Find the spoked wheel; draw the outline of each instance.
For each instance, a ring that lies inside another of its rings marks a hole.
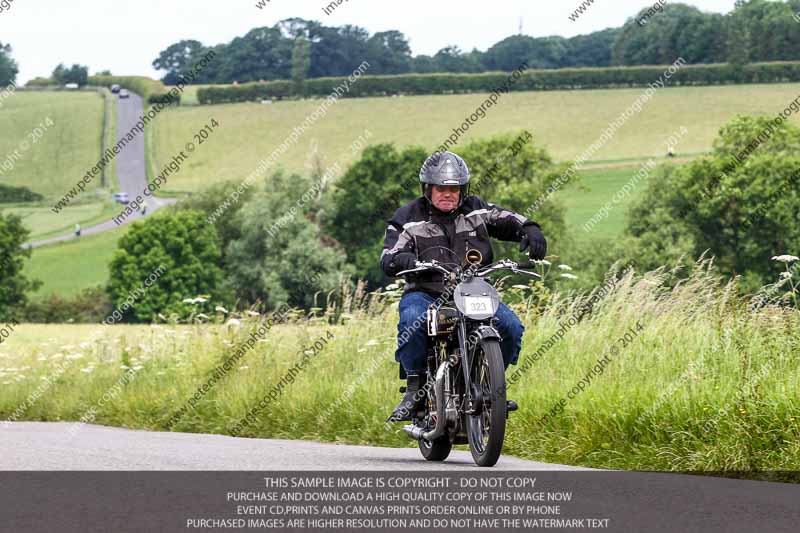
[[[450,454],[452,447],[452,443],[448,434],[446,433],[433,441],[429,441],[422,439],[418,443],[420,451],[425,459],[429,461],[444,461]],[[428,426],[430,428],[434,427],[436,420],[433,414],[435,402],[435,395],[434,388],[430,386],[427,398]],[[444,416],[444,413],[437,413],[438,416]]]
[[[504,367],[499,343],[494,339],[482,340],[475,352],[475,357],[472,363],[471,379],[475,400],[475,413],[466,415],[468,438],[473,459],[478,466],[490,467],[495,465],[501,454],[504,438],[506,422],[506,389]]]

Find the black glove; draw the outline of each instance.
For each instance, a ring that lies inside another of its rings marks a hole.
[[[534,225],[524,226],[522,230],[522,238],[520,244],[520,251],[523,251],[529,247],[529,255],[532,260],[542,260],[546,256],[547,250],[547,242],[539,227]]]
[[[390,263],[389,267],[394,274],[395,275],[400,272],[415,268],[417,259],[416,254],[409,252],[401,252],[396,254]]]

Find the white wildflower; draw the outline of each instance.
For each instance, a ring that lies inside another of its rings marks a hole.
[[[365,343],[365,346],[374,346],[379,344],[379,342],[375,339],[371,339]]]
[[[528,286],[526,285],[512,285],[512,288],[519,289],[528,289]]]
[[[572,271],[573,269],[568,265],[564,264],[560,264],[559,266],[558,264],[558,268],[565,271]]]
[[[132,367],[132,370],[135,372],[137,372],[144,368],[142,365],[136,365]]]
[[[399,288],[399,286],[397,283],[393,283],[391,284],[386,286],[386,290],[393,291],[391,290],[395,290]]]
[[[791,278],[792,276],[793,275],[789,272],[783,272],[779,275],[784,279]]]
[[[244,366],[240,366],[239,369],[240,371],[244,370],[249,369],[249,366],[247,365],[242,365]]]
[[[560,277],[573,280],[578,278],[577,276],[567,273],[563,273],[559,275],[561,276]]]
[[[246,313],[249,316],[253,317],[260,316],[260,314],[256,312],[249,310],[247,310]]]
[[[226,322],[226,326],[230,326],[239,327],[241,323],[241,321],[237,319],[233,318],[231,318]]]
[[[779,256],[774,256],[773,255],[772,260],[785,263],[789,263],[797,261],[800,261],[800,258],[790,255],[781,255]]]
[[[203,320],[208,320],[210,317],[202,313],[200,313],[196,315],[196,318],[205,319]]]
[[[543,260],[534,260],[533,263],[538,264],[543,264],[547,266],[551,266],[552,264],[552,263],[545,259],[541,259]]]
[[[229,312],[228,310],[221,306],[216,306],[215,309],[215,311],[225,313],[223,314],[228,314]]]
[[[86,367],[88,368],[84,368],[80,369],[81,372],[89,374],[93,372],[95,368],[91,367]]]

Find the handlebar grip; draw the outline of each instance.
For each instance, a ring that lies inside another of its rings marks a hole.
[[[527,261],[519,263],[518,262],[517,268],[522,269],[530,269],[534,268],[538,265],[537,264],[531,261]]]

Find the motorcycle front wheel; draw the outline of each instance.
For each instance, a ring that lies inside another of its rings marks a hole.
[[[500,457],[503,445],[506,425],[506,388],[504,366],[500,347],[497,339],[486,339],[481,341],[475,352],[470,375],[473,393],[475,413],[466,415],[467,433],[471,452],[476,465],[484,467],[490,467],[495,465]]]

